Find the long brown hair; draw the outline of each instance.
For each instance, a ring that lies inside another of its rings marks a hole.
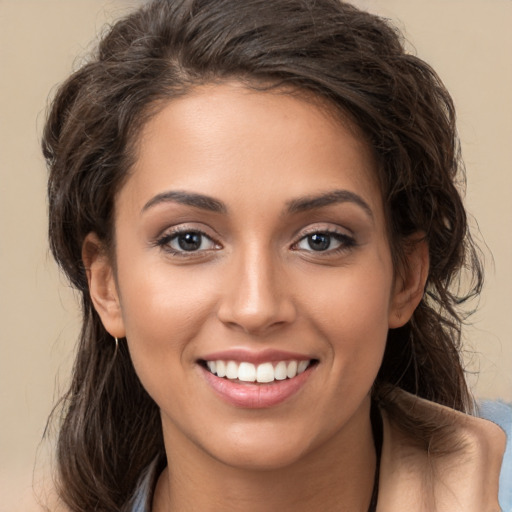
[[[431,265],[424,297],[409,323],[402,328],[390,331],[384,359],[373,390],[374,397],[392,410],[392,390],[399,388],[459,410],[467,410],[471,403],[460,358],[461,304],[480,291],[483,273],[470,235],[459,190],[464,181],[455,126],[453,102],[437,75],[426,63],[405,51],[399,33],[384,20],[336,0],[156,0],[113,25],[100,43],[97,53],[59,88],[50,110],[43,138],[43,150],[50,172],[48,188],[50,247],[58,263],[81,294],[83,321],[71,386],[61,402],[62,420],[58,442],[60,494],[72,511],[117,511],[126,507],[142,470],[164,450],[158,408],[140,385],[124,342],[117,349],[92,306],[81,256],[84,237],[92,231],[112,250],[114,202],[134,160],[138,132],[159,106],[203,83],[235,79],[251,87],[265,88],[282,87],[315,94],[356,123],[374,151],[381,188],[386,208],[392,252],[397,272],[404,261],[411,233],[424,232],[428,242]],[[456,286],[462,268],[468,268],[472,278],[467,293],[459,294]]]

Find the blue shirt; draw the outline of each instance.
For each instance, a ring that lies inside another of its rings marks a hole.
[[[501,427],[505,432],[507,436],[507,443],[500,475],[500,482],[499,499],[503,512],[512,512],[512,405],[499,401],[484,401],[480,404],[479,411],[479,415],[483,418],[488,419]]]

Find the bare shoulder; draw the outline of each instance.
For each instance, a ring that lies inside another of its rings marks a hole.
[[[384,439],[381,470],[381,494],[379,498],[379,512],[409,510],[436,512],[473,512],[499,512],[498,495],[499,472],[507,438],[501,428],[489,421],[474,417],[405,393],[400,398],[400,409],[404,417],[398,419],[383,411],[384,429]],[[410,428],[403,427],[410,424]]]

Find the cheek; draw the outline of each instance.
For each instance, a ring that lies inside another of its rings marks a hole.
[[[328,350],[326,380],[323,391],[329,400],[317,402],[317,417],[329,417],[331,426],[336,430],[347,421],[369,395],[381,365],[386,343],[388,330],[386,313],[389,300],[389,295],[383,291],[387,288],[376,276],[367,285],[364,280],[344,280],[344,286],[331,294],[319,316],[316,324],[321,330],[321,336],[327,341],[326,345]]]
[[[310,298],[311,312],[315,319],[314,323],[321,332],[322,337],[326,339],[335,373],[343,378],[351,376],[357,380],[366,376],[371,380],[376,376],[382,359],[387,337],[392,278],[391,265],[385,260],[379,264],[379,260],[357,269],[352,268],[340,269],[323,282],[317,281],[316,292]]]
[[[207,279],[199,272],[177,271],[164,263],[153,261],[144,266],[135,264],[123,266],[119,265],[118,274],[120,299],[127,340],[134,366],[142,381],[146,375],[151,379],[157,378],[160,371],[162,378],[179,365],[190,363],[188,355],[192,350],[198,331],[210,320],[216,285],[215,280]]]

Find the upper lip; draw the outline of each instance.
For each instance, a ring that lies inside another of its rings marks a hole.
[[[268,362],[274,362],[292,360],[300,361],[314,359],[308,355],[286,351],[271,349],[267,349],[259,351],[252,351],[245,349],[229,349],[208,354],[200,357],[200,360],[207,361],[212,361],[221,360],[225,361],[246,362],[257,364]]]

